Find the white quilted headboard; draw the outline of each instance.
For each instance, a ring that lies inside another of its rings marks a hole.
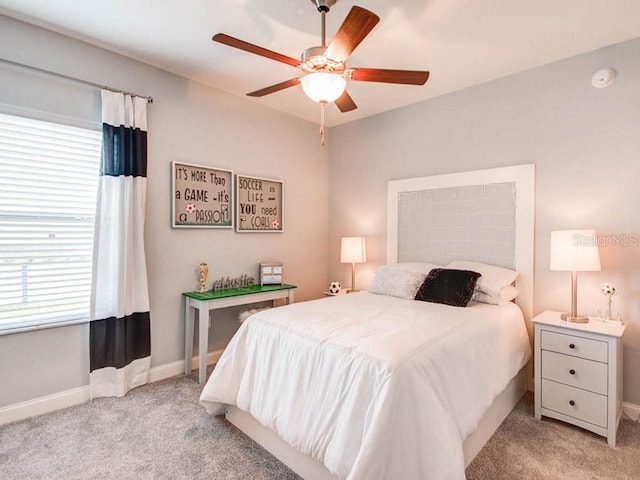
[[[401,261],[419,261],[444,265],[454,260],[472,260],[512,268],[520,273],[517,283],[520,294],[517,301],[527,319],[532,318],[533,308],[534,205],[535,168],[533,164],[391,181],[388,181],[387,263],[392,264]]]

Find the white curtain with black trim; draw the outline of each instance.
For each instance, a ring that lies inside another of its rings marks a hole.
[[[93,259],[93,272],[90,317],[90,398],[108,396],[124,396],[129,389],[148,383],[150,364],[150,319],[144,239],[147,157],[146,99],[109,91],[102,90],[102,110],[103,132],[100,174],[96,212]]]

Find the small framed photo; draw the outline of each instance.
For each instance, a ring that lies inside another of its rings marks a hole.
[[[172,166],[172,228],[233,228],[233,216],[232,212],[233,198],[233,172],[229,170],[189,164],[173,161]]]
[[[284,185],[282,181],[278,180],[236,175],[236,232],[283,232]]]

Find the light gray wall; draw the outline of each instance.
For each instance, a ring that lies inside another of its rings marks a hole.
[[[202,260],[208,263],[210,281],[223,275],[257,274],[257,263],[264,260],[283,260],[285,282],[299,285],[296,300],[318,298],[327,285],[328,175],[328,150],[319,146],[317,126],[271,110],[79,41],[0,16],[0,57],[154,97],[154,103],[149,106],[148,150],[149,154],[146,241],[152,323],[152,367],[183,359],[183,304],[180,293],[197,288],[197,266]],[[170,224],[170,164],[172,160],[231,169],[237,173],[283,179],[285,186],[284,233],[237,234],[229,230],[197,229],[171,229]],[[0,336],[0,407],[88,384],[88,329],[85,324]],[[56,113],[75,123],[79,120],[100,125],[100,95],[95,89],[0,64],[0,109],[11,110],[16,106]],[[211,335],[210,349],[222,348],[237,328],[237,309],[229,309],[217,315]]]
[[[549,235],[551,230],[580,227],[597,229],[602,234],[625,234],[629,245],[606,245],[601,248],[602,272],[579,274],[579,311],[593,314],[605,304],[599,289],[601,282],[612,281],[621,293],[614,298],[614,310],[621,313],[628,325],[624,340],[624,400],[640,404],[640,282],[640,132],[640,40],[635,40],[474,87],[416,105],[334,128],[330,148],[330,213],[329,246],[330,278],[349,283],[348,268],[339,263],[339,237],[343,235],[366,235],[369,262],[358,267],[360,287],[364,288],[370,280],[376,267],[385,263],[386,227],[386,185],[388,180],[530,163],[536,163],[535,314],[547,309],[568,310],[570,301],[570,273],[549,271]],[[591,75],[605,65],[617,69],[618,77],[612,86],[599,90],[591,86]],[[389,96],[398,87],[389,86]],[[357,98],[356,87],[351,94]]]

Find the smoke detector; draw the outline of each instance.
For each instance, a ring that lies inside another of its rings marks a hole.
[[[592,77],[592,85],[596,88],[604,88],[612,84],[615,78],[615,71],[610,68],[604,68],[595,72]]]

